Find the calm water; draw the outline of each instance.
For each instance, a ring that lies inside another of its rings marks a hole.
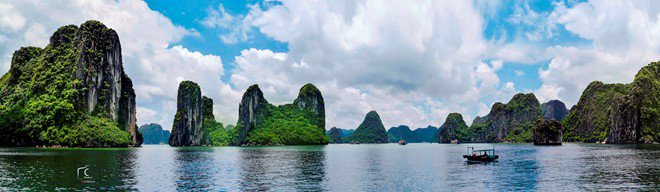
[[[631,145],[569,144],[561,146],[541,147],[529,145],[503,144],[494,145],[501,158],[496,162],[487,164],[466,164],[461,157],[468,145],[414,144],[403,146],[392,144],[368,145],[353,145],[343,144],[322,146],[252,147],[218,147],[176,148],[160,145],[149,145],[134,149],[49,149],[27,148],[0,148],[0,191],[27,190],[33,191],[56,190],[107,190],[178,191],[199,190],[225,191],[246,190],[306,191],[435,191],[514,190],[518,189],[548,191],[601,190],[660,190],[660,145],[641,146]],[[477,148],[488,148],[493,145],[479,144],[468,144]],[[88,165],[86,179],[83,170],[76,169]]]

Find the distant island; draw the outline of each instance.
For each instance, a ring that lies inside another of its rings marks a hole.
[[[168,144],[170,135],[171,134],[169,130],[163,130],[162,126],[156,123],[152,123],[150,124],[145,124],[139,127],[138,131],[142,133],[144,141],[143,145],[144,144]]]
[[[443,130],[444,125],[440,129],[438,142],[445,143],[450,140],[455,140],[459,142],[484,142],[488,143],[511,142],[523,143],[528,142],[551,144],[561,143],[561,141],[578,142],[594,142],[619,144],[624,143],[644,143],[648,144],[660,142],[660,62],[652,62],[640,70],[631,84],[607,84],[597,81],[592,82],[585,90],[576,105],[568,111],[562,101],[553,100],[541,105],[533,94],[517,94],[506,104],[497,102],[493,105],[489,114],[483,117],[476,117],[469,127],[463,126],[457,115],[450,114],[445,122],[451,129]]]

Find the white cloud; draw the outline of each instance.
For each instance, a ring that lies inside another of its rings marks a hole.
[[[9,4],[4,3],[0,3],[0,28],[8,29],[9,32],[13,32],[17,31],[21,29],[25,26],[26,20],[26,18],[24,17],[18,12],[14,10],[14,6]]]
[[[355,128],[369,110],[378,110],[387,127],[405,124],[414,127],[439,126],[449,112],[462,112],[468,121],[484,108],[479,94],[504,95],[506,91],[500,91],[499,80],[495,72],[502,67],[504,61],[496,60],[486,64],[481,61],[488,46],[482,35],[482,16],[471,2],[458,2],[450,4],[433,1],[419,1],[414,4],[404,1],[389,1],[385,3],[374,1],[337,1],[333,2],[315,1],[293,2],[286,1],[268,8],[253,7],[249,15],[254,18],[248,21],[264,34],[274,39],[288,44],[289,51],[285,53],[275,53],[269,50],[247,49],[236,60],[236,69],[232,72],[231,83],[238,90],[243,90],[251,84],[258,83],[269,101],[277,103],[290,102],[294,99],[300,86],[308,82],[315,83],[321,90],[326,98],[327,126]]]
[[[546,54],[550,56],[551,60],[547,69],[543,69],[539,72],[539,76],[543,83],[542,87],[537,92],[545,99],[561,99],[570,106],[576,103],[581,93],[591,81],[599,80],[608,83],[629,83],[640,68],[660,58],[660,6],[650,1],[591,1],[580,3],[571,8],[567,8],[560,3],[553,13],[556,17],[556,22],[562,24],[566,30],[592,42],[590,46],[585,47],[567,46],[553,46],[546,49]]]
[[[220,28],[226,31],[221,32],[220,38],[224,43],[229,44],[234,44],[241,41],[246,41],[251,38],[249,34],[251,31],[251,25],[248,24],[251,22],[252,16],[250,15],[245,16],[241,15],[232,15],[226,11],[223,5],[219,4],[217,9],[211,8],[211,7],[207,9],[207,15],[201,22],[201,24],[207,27],[212,28]]]

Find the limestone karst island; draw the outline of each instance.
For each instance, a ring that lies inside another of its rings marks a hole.
[[[313,1],[268,0],[241,1],[71,0],[0,1],[0,191],[658,191],[660,183],[660,2],[647,0],[523,1],[369,1],[365,0]]]

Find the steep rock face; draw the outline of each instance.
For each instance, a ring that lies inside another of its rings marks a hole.
[[[387,143],[388,140],[386,131],[381,121],[380,117],[376,111],[369,111],[366,115],[363,121],[355,131],[346,141],[356,141],[362,143]]]
[[[340,130],[338,128],[334,127],[332,127],[329,131],[328,135],[331,143],[336,143],[334,144],[342,143],[341,139]]]
[[[469,128],[463,119],[462,115],[458,113],[450,113],[443,124],[439,129],[438,140],[439,143],[450,143],[453,141],[458,141],[462,142],[467,139],[460,133]]]
[[[89,114],[104,113],[110,118],[119,123],[121,129],[128,131],[131,135],[131,141],[133,146],[140,146],[141,142],[137,132],[135,100],[135,95],[132,82],[128,76],[124,72],[119,38],[116,32],[97,21],[88,21],[80,26],[77,35],[77,40],[80,41],[78,49],[80,50],[75,74],[76,79],[81,80],[81,86],[87,89],[83,94],[82,103],[82,107],[86,108]],[[51,39],[51,44],[55,45],[71,41],[71,39],[67,39],[65,35],[59,35],[57,32]],[[58,31],[63,34],[66,31]]]
[[[237,133],[237,137],[232,145],[242,145],[247,143],[246,139],[249,132],[258,126],[262,124],[266,116],[268,116],[268,109],[269,102],[263,97],[263,93],[256,84],[249,87],[244,94],[241,101],[239,105],[239,116],[237,126],[238,130]]]
[[[498,102],[493,105],[489,114],[477,123],[473,123],[470,127],[472,137],[469,142],[526,142],[531,141],[531,133],[537,119],[541,117],[541,110],[539,102],[534,95],[530,93],[526,94],[519,93],[514,96],[506,105]]]
[[[320,90],[313,85],[308,83],[302,87],[299,91],[299,96],[295,99],[293,104],[301,110],[309,111],[311,117],[316,121],[316,125],[318,126],[320,130],[325,131],[325,113],[324,100]]]
[[[532,139],[535,145],[561,145],[562,141],[562,135],[563,129],[562,125],[558,121],[551,119],[538,119],[532,134]]]
[[[569,112],[564,103],[558,100],[552,100],[545,103],[541,104],[542,113],[544,118],[547,119],[552,119],[557,121],[561,121],[567,116]]]
[[[630,86],[630,90],[624,95],[619,95],[613,97],[612,110],[610,117],[610,127],[607,139],[607,143],[649,143],[660,142],[660,62],[653,62],[639,70],[633,82]]]
[[[249,87],[245,93],[239,106],[239,120],[237,124],[235,133],[237,138],[230,145],[303,145],[328,144],[330,140],[325,132],[325,110],[323,98],[320,91],[313,84],[307,84],[301,88],[298,98],[292,103],[275,106],[269,103],[264,97],[257,84]]]
[[[144,140],[144,144],[168,144],[169,142],[169,138],[171,134],[169,130],[163,130],[162,126],[158,124],[154,123],[150,123],[152,124],[145,124],[141,126],[140,126],[138,130],[143,134]]]
[[[595,81],[590,83],[582,94],[577,104],[573,107],[571,109],[568,116],[562,121],[565,131],[563,135],[563,140],[571,142],[601,142],[606,140],[609,127],[612,123],[611,119],[613,104],[615,102],[615,98],[624,95],[629,90],[629,86],[624,84],[605,84],[599,81]]]
[[[140,134],[137,130],[135,110],[135,96],[130,79],[123,70],[120,41],[116,32],[97,21],[88,21],[79,26],[69,25],[58,28],[50,38],[49,45],[43,49],[32,47],[19,49],[14,55],[9,73],[0,80],[0,106],[0,121],[9,120],[2,123],[13,129],[19,128],[12,137],[22,141],[8,141],[7,145],[31,146],[35,145],[82,146],[86,147],[125,146],[126,140],[130,140],[129,145],[138,147],[141,143]],[[91,132],[95,129],[102,129],[101,134]],[[16,110],[25,111],[20,115],[16,115]],[[108,126],[103,124],[111,122],[118,124]],[[55,115],[58,118],[46,117],[51,115]],[[43,106],[36,109],[32,106]],[[3,113],[15,114],[8,116]],[[129,134],[125,139],[123,134]],[[86,142],[79,142],[75,140],[83,140]],[[5,100],[9,104],[4,106]],[[77,134],[70,130],[76,130]]]
[[[205,144],[204,137],[204,131],[202,127],[204,117],[202,108],[203,104],[201,92],[199,87],[196,83],[189,81],[184,81],[179,84],[177,99],[177,111],[174,120],[171,135],[169,139],[169,146],[199,146]]]

